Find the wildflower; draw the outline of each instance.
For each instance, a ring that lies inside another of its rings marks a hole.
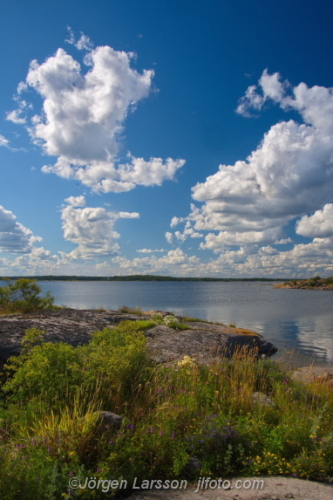
[[[178,366],[183,366],[185,365],[194,366],[195,363],[193,361],[190,356],[186,355],[185,354],[182,361],[178,361]]]

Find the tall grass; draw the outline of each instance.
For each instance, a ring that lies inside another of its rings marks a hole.
[[[143,328],[147,322],[123,322],[115,328],[96,332],[88,345],[74,348],[67,345],[42,342],[42,334],[29,332],[24,353],[10,362],[11,375],[1,387],[0,430],[0,497],[4,500],[79,498],[92,498],[92,490],[71,491],[68,487],[69,478],[74,475],[80,478],[124,479],[131,485],[133,480],[178,478],[194,480],[200,476],[279,474],[322,480],[333,475],[333,389],[321,381],[315,381],[307,386],[294,382],[280,365],[270,360],[257,361],[256,357],[239,352],[232,360],[223,359],[208,366],[198,364],[188,356],[169,366],[155,365],[148,356]],[[112,411],[124,417],[121,429],[100,428],[100,411]],[[107,498],[102,491],[95,491],[93,498]],[[37,338],[39,343],[35,346],[32,340]]]

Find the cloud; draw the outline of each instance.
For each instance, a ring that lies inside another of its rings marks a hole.
[[[265,70],[257,85],[249,87],[241,100],[238,112],[248,114],[250,110],[261,110],[266,103],[278,104],[284,111],[293,110],[300,114],[301,124],[294,120],[282,121],[272,126],[264,136],[257,149],[250,154],[246,160],[239,160],[233,165],[220,165],[218,171],[193,187],[192,192],[193,199],[202,203],[201,207],[193,204],[189,216],[181,218],[175,216],[171,222],[172,228],[181,222],[190,223],[196,231],[219,231],[218,234],[208,234],[201,248],[207,248],[221,252],[225,246],[235,246],[259,244],[278,244],[288,240],[284,237],[282,229],[288,222],[320,209],[332,200],[333,184],[333,89],[316,86],[309,88],[303,83],[293,88],[288,81],[282,82],[279,73],[271,75]],[[296,227],[304,234],[305,226],[311,223],[304,218]],[[325,229],[318,233],[312,230],[311,234],[326,235]]]
[[[205,236],[201,233],[196,232],[192,226],[190,221],[186,221],[184,229],[183,232],[179,231],[175,231],[174,236],[178,241],[183,242],[187,240],[189,238],[202,238]],[[171,227],[179,223],[179,220],[175,221],[176,218],[174,217],[171,222]],[[169,234],[171,233],[166,233]]]
[[[9,145],[9,140],[4,137],[4,136],[0,134],[0,147],[7,147],[8,149]]]
[[[67,27],[69,38],[65,40],[68,43],[75,46],[78,50],[90,50],[93,48],[93,44],[88,36],[81,32],[80,33],[81,37],[77,40],[76,41],[74,33],[70,27]]]
[[[27,112],[32,109],[32,105],[25,100],[21,98],[21,94],[27,90],[28,90],[28,85],[24,82],[20,82],[17,87],[17,93],[13,99],[17,102],[18,108],[6,113],[6,120],[10,121],[16,124],[26,124],[27,120]]]
[[[222,231],[217,234],[209,233],[205,238],[205,243],[200,244],[200,249],[209,249],[218,252],[222,250],[226,247],[250,245],[260,245],[271,242],[275,242],[279,237],[281,231],[278,227],[264,231],[250,231],[238,232]]]
[[[333,236],[333,203],[324,205],[322,210],[316,211],[313,215],[309,216],[305,215],[297,222],[296,227],[296,233],[303,236],[315,238],[317,237],[322,238]]]
[[[186,276],[192,274],[195,270],[199,262],[198,257],[187,255],[181,248],[177,248],[170,251],[165,255],[159,258],[155,256],[135,258],[131,260],[121,256],[114,257],[111,262],[117,266],[119,271],[124,270],[129,274],[134,272],[147,273],[151,274],[154,273],[159,273],[163,272],[169,274]],[[115,269],[108,266],[103,270],[106,272],[110,272]]]
[[[84,207],[86,204],[86,200],[84,196],[82,195],[80,196],[70,196],[69,198],[65,199],[65,202],[69,205],[75,207]]]
[[[164,249],[148,249],[145,248],[141,249],[135,250],[137,251],[135,252],[147,254],[154,253],[161,253],[167,251]]]
[[[0,204],[0,251],[14,254],[19,253],[27,253],[31,252],[35,243],[41,241],[42,238],[34,235],[32,231],[16,221],[16,217],[11,211],[7,210],[2,206]]]
[[[172,244],[173,240],[173,235],[174,237],[173,233],[169,232],[166,232],[165,235],[165,237],[168,243],[171,244]]]
[[[25,124],[26,122],[26,117],[21,115],[25,112],[24,111],[23,106],[21,106],[17,109],[7,113],[6,115],[6,119],[16,124]]]
[[[119,252],[120,248],[116,240],[121,236],[114,229],[116,221],[121,218],[137,218],[141,216],[135,212],[112,212],[100,207],[85,207],[85,199],[83,195],[76,197],[70,197],[66,199],[67,205],[61,209],[61,217],[63,222],[62,226],[65,239],[77,245],[75,249],[68,254],[62,253],[62,258],[73,259],[91,259],[96,257],[113,255]]]
[[[258,87],[254,85],[248,87],[244,95],[240,100],[236,112],[247,117],[252,116],[249,110],[253,110],[260,111],[266,102],[270,99],[277,103],[281,103],[283,101],[285,92],[290,86],[289,81],[281,82],[281,78],[279,73],[275,73],[271,75],[268,72],[266,68],[258,82],[262,92],[258,94]]]
[[[138,185],[148,186],[161,185],[164,181],[173,179],[177,170],[185,164],[184,160],[153,158],[146,160],[128,154],[128,162],[120,162],[117,158],[121,148],[125,121],[129,113],[135,109],[138,103],[150,94],[154,74],[153,70],[144,70],[141,74],[130,66],[135,54],[115,50],[108,46],[101,46],[94,49],[88,37],[83,34],[77,43],[71,30],[68,43],[87,51],[83,61],[89,69],[83,73],[80,63],[60,47],[54,55],[41,64],[35,60],[31,62],[25,85],[20,84],[20,91],[16,97],[19,108],[7,114],[7,118],[17,123],[22,123],[27,119],[21,115],[30,107],[19,96],[25,89],[24,85],[35,90],[43,100],[43,111],[31,118],[28,129],[33,142],[41,147],[46,155],[57,157],[57,162],[42,168],[44,173],[54,173],[63,178],[79,180],[97,192],[120,192],[132,190]]]

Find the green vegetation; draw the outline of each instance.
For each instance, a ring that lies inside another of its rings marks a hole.
[[[0,287],[0,314],[23,313],[23,314],[27,313],[36,312],[53,307],[54,299],[49,292],[43,297],[40,296],[41,288],[34,279],[19,278],[14,283],[8,282],[6,286]]]
[[[120,323],[116,328],[96,332],[89,344],[75,348],[63,343],[52,344],[43,340],[43,332],[31,330],[26,333],[22,356],[11,358],[7,368],[7,379],[2,380],[0,414],[0,496],[2,500],[57,500],[61,498],[104,499],[110,497],[101,490],[69,490],[68,481],[73,476],[81,478],[83,485],[86,478],[126,480],[130,486],[136,476],[138,484],[145,479],[196,479],[200,476],[222,477],[238,475],[280,474],[322,480],[333,475],[333,389],[321,381],[306,385],[292,381],[280,365],[269,360],[256,362],[254,358],[240,356],[232,360],[223,360],[211,366],[199,365],[187,355],[182,361],[165,366],[153,364],[148,355],[143,331],[149,321],[165,323],[175,321],[158,316],[152,320]],[[110,411],[124,417],[121,429],[117,430],[109,426],[102,429],[99,423],[100,411]]]
[[[294,280],[283,283],[280,285],[276,285],[276,288],[283,288],[306,289],[324,289],[329,290],[333,289],[333,276],[326,278],[321,278],[320,276],[316,276],[310,279],[302,280],[304,279]]]

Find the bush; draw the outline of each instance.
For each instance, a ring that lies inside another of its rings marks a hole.
[[[96,478],[126,479],[130,486],[136,476],[138,485],[144,479],[197,479],[201,476],[217,477],[235,475],[279,474],[323,480],[333,476],[333,392],[330,386],[315,380],[306,386],[293,380],[280,364],[267,360],[255,361],[251,358],[224,359],[206,366],[187,356],[178,362],[155,365],[148,357],[144,330],[150,320],[123,322],[111,329],[105,329],[94,334],[89,344],[75,348],[62,343],[52,344],[43,341],[42,331],[29,330],[24,339],[23,353],[10,361],[11,377],[2,385],[0,411],[0,498],[6,500],[53,500],[76,497],[76,493],[68,491],[68,481],[72,476]],[[123,417],[121,429],[99,423],[100,411],[112,411]],[[83,499],[92,499],[92,491],[81,489],[78,496]],[[101,490],[95,491],[95,500],[107,498]]]
[[[21,278],[12,283],[8,283],[5,287],[0,287],[0,313],[4,314],[15,313],[24,313],[38,312],[38,311],[53,307],[54,299],[48,291],[43,297],[39,296],[42,291],[41,287],[38,285],[36,280]]]
[[[10,402],[17,402],[24,405],[35,399],[43,401],[43,405],[53,407],[59,402],[64,402],[64,398],[72,399],[79,385],[82,381],[82,367],[80,363],[80,350],[62,342],[58,343],[42,342],[43,332],[35,329],[27,330],[23,343],[23,351],[21,355],[12,357],[6,366],[13,374],[6,382],[2,388],[4,393],[8,394]],[[30,337],[35,337],[37,345],[33,345]]]

